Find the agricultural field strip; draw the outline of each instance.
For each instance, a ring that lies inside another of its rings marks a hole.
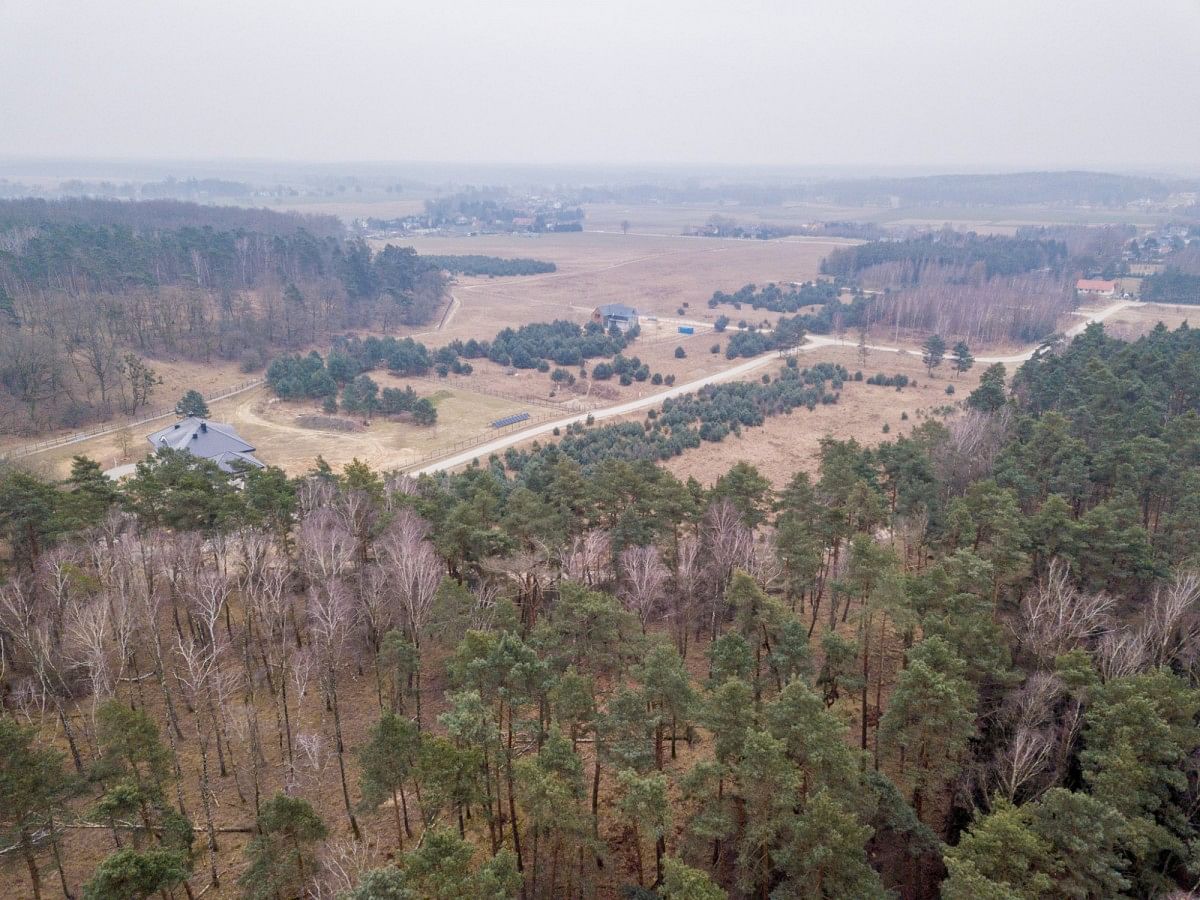
[[[662,401],[692,392],[706,385],[751,373],[778,360],[778,354],[769,353],[712,374],[649,396],[603,408],[550,421],[485,442],[475,447],[414,470],[410,474],[429,474],[467,464],[477,458],[501,451],[524,441],[585,420],[590,414],[595,421],[621,416],[659,405]],[[1119,311],[1134,305],[1134,301],[1120,301],[1086,316],[1085,320],[1065,332],[1069,338],[1081,333],[1089,324],[1100,322]],[[805,345],[789,352],[796,354],[831,346],[857,346],[857,342],[810,334]],[[1034,344],[1021,353],[1002,357],[977,356],[979,363],[1018,363],[1029,359],[1042,344]],[[917,351],[898,347],[868,345],[868,349],[881,352],[908,353]]]

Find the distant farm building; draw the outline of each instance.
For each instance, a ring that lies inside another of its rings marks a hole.
[[[607,304],[598,307],[593,311],[592,320],[602,325],[607,329],[615,324],[623,332],[638,324],[638,314],[635,308],[622,304]]]
[[[234,473],[239,462],[257,468],[265,468],[265,464],[252,455],[255,447],[243,440],[230,424],[213,422],[199,417],[187,417],[172,425],[148,435],[148,440],[156,450],[164,448],[187,452],[195,456],[210,460],[226,473]]]
[[[1076,289],[1077,293],[1090,295],[1110,297],[1114,296],[1116,292],[1116,282],[1112,280],[1092,279],[1079,279],[1076,284]]]

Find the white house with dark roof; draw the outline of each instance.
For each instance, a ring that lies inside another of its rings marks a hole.
[[[187,452],[195,456],[213,461],[223,472],[231,473],[235,471],[235,464],[239,462],[258,468],[265,468],[265,464],[253,455],[254,447],[243,440],[230,424],[214,422],[198,417],[187,417],[148,436],[148,440],[156,451],[164,448]]]

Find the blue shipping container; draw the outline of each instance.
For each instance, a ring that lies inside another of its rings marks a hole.
[[[678,327],[678,332],[682,334],[695,334],[694,327],[689,325],[682,325]]]

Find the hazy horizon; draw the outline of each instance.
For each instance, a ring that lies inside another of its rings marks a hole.
[[[874,1],[804,9],[773,1],[744,5],[620,2],[596,7],[534,2],[502,6],[473,0],[446,7],[361,3],[352,8],[218,2],[183,10],[144,1],[83,5],[52,2],[35,6],[0,2],[0,25],[9,39],[0,61],[0,79],[19,87],[1,99],[0,159],[44,164],[67,160],[211,165],[549,167],[584,169],[819,170],[872,174],[1079,169],[1186,175],[1200,171],[1200,120],[1190,114],[1200,103],[1200,3],[1159,0],[1134,9],[1116,2],[1043,4],[1027,2],[965,6],[940,1],[903,9]]]

